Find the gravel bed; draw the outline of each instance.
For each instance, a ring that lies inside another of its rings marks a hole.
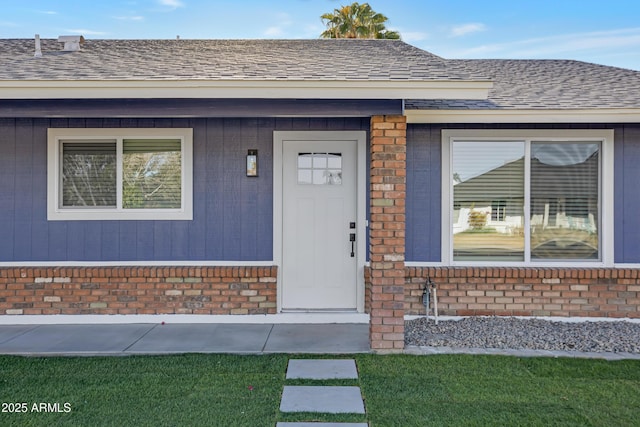
[[[539,319],[526,319],[507,317],[470,317],[459,320],[440,320],[436,326],[433,319],[421,318],[405,322],[405,344],[413,346],[513,349],[582,351],[587,352],[640,353],[640,324],[623,321],[606,322],[590,321],[576,323],[552,321]]]

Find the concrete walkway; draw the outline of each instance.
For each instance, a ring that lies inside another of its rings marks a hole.
[[[369,353],[369,325],[361,323],[303,324],[281,323],[256,324],[246,323],[239,324],[231,323],[116,323],[106,324],[4,325],[0,323],[0,354],[27,355],[31,356],[78,355],[82,356],[107,355],[204,353],[224,353],[247,354],[282,353],[337,354]],[[485,354],[530,357],[596,358],[609,360],[640,359],[640,354],[567,351],[434,347],[408,346],[403,353],[416,355],[455,354]]]
[[[195,353],[225,353],[248,354],[281,353],[316,353],[321,354],[364,353],[369,352],[368,324],[83,324],[79,325],[0,325],[0,354],[39,356],[67,355],[72,356]]]

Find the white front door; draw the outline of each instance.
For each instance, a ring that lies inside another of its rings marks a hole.
[[[357,163],[358,144],[356,140],[287,140],[282,142],[282,246],[281,305],[283,310],[356,310],[358,306],[357,253]]]

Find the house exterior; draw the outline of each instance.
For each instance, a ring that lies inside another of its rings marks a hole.
[[[486,315],[640,317],[640,202],[636,186],[640,178],[640,72],[574,61],[512,60],[447,60],[396,40],[61,40],[39,40],[40,56],[33,40],[0,40],[0,315],[28,316],[114,314],[275,315],[288,312],[369,313],[372,350],[397,351],[404,347],[404,315],[424,313],[422,290],[428,277],[435,281],[442,315]]]

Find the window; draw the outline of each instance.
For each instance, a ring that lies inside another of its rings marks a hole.
[[[564,261],[597,262],[609,261],[611,257],[612,211],[612,131],[466,131],[452,131],[443,131],[443,186],[446,204],[443,208],[443,236],[451,236],[443,243],[444,259],[454,263],[499,262],[541,263]]]
[[[112,219],[135,220],[192,220],[192,129],[48,129],[48,220],[108,220]]]
[[[298,153],[298,184],[305,185],[311,184],[314,185],[342,185],[342,153]]]
[[[492,210],[491,217],[492,221],[506,221],[506,208],[507,204],[506,200],[498,200],[492,202]]]

